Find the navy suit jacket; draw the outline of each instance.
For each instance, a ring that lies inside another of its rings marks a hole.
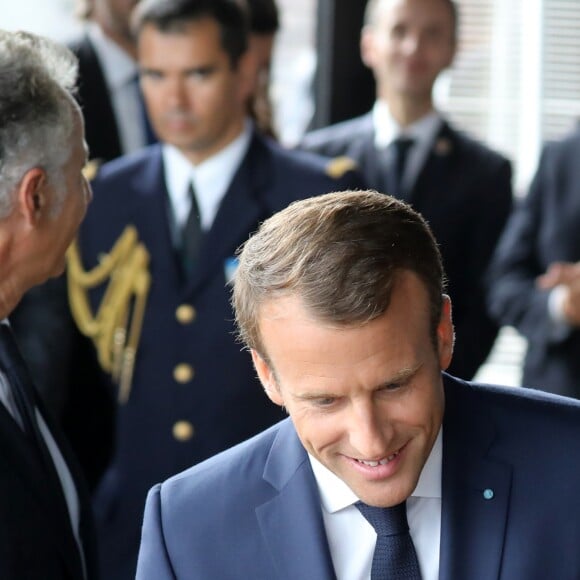
[[[235,252],[264,219],[299,198],[360,186],[360,178],[352,171],[337,179],[327,176],[328,160],[303,152],[286,151],[273,142],[254,133],[249,149],[220,206],[211,229],[203,235],[199,264],[190,280],[183,282],[179,262],[173,248],[161,148],[154,146],[104,165],[93,183],[94,199],[79,233],[79,243],[85,268],[95,267],[102,253],[109,251],[128,224],[133,224],[150,255],[151,284],[128,404],[119,405],[116,416],[116,448],[112,462],[95,493],[95,506],[104,577],[109,580],[132,578],[135,570],[143,508],[148,489],[155,483],[243,440],[278,421],[282,416],[281,411],[264,396],[250,359],[235,339],[228,273]],[[176,440],[173,425],[186,420],[192,426],[192,437],[186,440]],[[178,364],[189,364],[193,371],[191,380],[181,384],[173,374]],[[177,308],[184,304],[192,306],[196,312],[194,321],[183,323],[176,316]],[[101,303],[104,288],[91,292],[93,311]]]
[[[439,579],[444,580],[544,580],[548,578],[575,580],[580,577],[580,505],[577,494],[580,484],[580,466],[576,455],[565,445],[580,438],[580,402],[531,391],[466,383],[445,375],[446,407],[443,428],[442,511]],[[258,436],[154,487],[148,497],[136,580],[203,579],[237,580],[241,578],[288,580],[330,580],[335,577],[325,533],[316,483],[307,456],[288,418]],[[493,489],[493,499],[484,499],[483,490]]]
[[[472,378],[489,353],[498,331],[497,325],[488,314],[486,309],[484,275],[498,239],[510,212],[512,200],[511,165],[506,159],[463,134],[444,122],[431,151],[412,188],[403,198],[426,218],[439,244],[448,281],[448,289],[453,305],[453,319],[457,339],[450,373],[465,379]],[[305,137],[301,146],[306,149],[330,156],[346,155],[356,161],[369,187],[388,193],[389,175],[381,154],[375,147],[375,137],[371,113],[312,133]]]
[[[57,496],[41,465],[36,451],[4,406],[0,404],[0,515],[0,577],[4,580],[82,580],[83,576],[78,547],[74,538],[66,505]],[[66,443],[44,408],[43,402],[37,399],[36,403],[66,462],[75,483],[80,507],[80,530],[86,566],[89,580],[96,580],[97,576],[95,542],[93,521],[88,493]]]
[[[88,145],[91,159],[99,159],[106,162],[122,155],[121,143],[116,119],[111,101],[111,97],[98,56],[88,35],[84,34],[69,44],[69,48],[75,53],[79,62],[79,78],[77,99],[82,110],[85,121],[85,139]]]
[[[518,205],[509,221],[492,264],[489,280],[489,296],[490,310],[502,324],[513,325],[528,341],[528,348],[524,363],[523,384],[580,399],[580,328],[571,328],[562,332],[553,328],[548,312],[548,291],[537,289],[535,280],[555,261],[580,262],[580,129],[562,141],[547,145],[542,154],[537,172],[527,196]]]

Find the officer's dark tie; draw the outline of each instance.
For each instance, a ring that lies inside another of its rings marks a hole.
[[[403,183],[409,152],[414,144],[414,140],[407,137],[398,137],[393,143],[393,159],[392,172],[393,176],[391,190],[386,192],[400,199],[403,199],[406,193],[403,187]]]
[[[370,506],[358,501],[355,505],[375,530],[377,534],[377,539],[372,563],[371,580],[420,580],[421,576],[416,553],[409,530],[406,513],[406,506],[405,502],[391,508],[379,508]]]
[[[188,194],[190,201],[190,211],[186,222],[181,233],[181,240],[180,253],[183,271],[185,278],[189,277],[194,269],[198,260],[202,234],[200,214],[195,193],[191,184],[188,190]]]

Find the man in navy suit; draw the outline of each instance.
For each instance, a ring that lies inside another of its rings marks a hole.
[[[89,498],[67,445],[36,391],[16,344],[7,319],[26,291],[52,277],[62,274],[65,264],[64,254],[75,235],[91,197],[91,191],[82,173],[87,157],[82,115],[73,98],[77,72],[76,58],[69,50],[46,39],[29,34],[0,31],[0,199],[0,465],[0,577],[4,580],[88,580],[97,578],[95,552]]]
[[[371,191],[335,193],[300,201],[265,221],[244,246],[234,284],[234,302],[239,333],[249,350],[266,395],[291,416],[255,437],[152,488],[147,500],[137,574],[137,580],[237,578],[336,580],[387,578],[382,544],[363,513],[397,512],[402,521],[396,541],[406,547],[405,563],[414,558],[415,574],[396,578],[499,580],[577,579],[580,575],[580,505],[576,499],[580,481],[580,465],[569,445],[580,436],[580,402],[547,394],[464,382],[442,372],[451,362],[453,341],[450,298],[444,294],[443,271],[437,245],[424,219],[407,205],[391,197]]]
[[[527,195],[514,211],[498,246],[489,277],[489,296],[490,310],[500,323],[514,326],[527,339],[528,345],[523,371],[523,385],[580,399],[580,227],[580,172],[578,162],[580,151],[580,130],[576,130],[561,141],[548,144],[543,151],[537,172]]]
[[[228,290],[236,268],[235,250],[263,220],[296,199],[360,184],[357,176],[335,162],[304,152],[287,151],[258,133],[246,116],[248,98],[253,88],[253,61],[248,52],[248,21],[241,4],[235,0],[148,0],[140,2],[135,17],[141,82],[149,114],[162,143],[104,165],[92,183],[95,199],[78,239],[83,269],[90,270],[100,265],[130,224],[148,255],[151,284],[144,314],[132,380],[119,389],[114,458],[94,494],[103,574],[109,580],[134,578],[143,508],[147,491],[153,484],[256,433],[282,418],[279,409],[264,398],[250,360],[236,341]],[[101,286],[88,292],[93,313],[115,307],[115,297]],[[114,270],[111,284],[122,279],[123,270]],[[83,284],[70,269],[69,281]],[[198,242],[191,257],[193,238]]]
[[[85,0],[79,13],[85,21],[83,32],[68,44],[79,60],[79,88],[77,98],[82,109],[86,125],[86,136],[92,158],[107,161],[139,149],[149,143],[153,137],[146,119],[139,92],[136,47],[130,28],[130,14],[138,0]]]
[[[376,83],[376,103],[369,114],[308,134],[302,142],[304,148],[331,156],[347,155],[356,161],[369,186],[407,201],[427,219],[440,245],[453,304],[457,345],[450,371],[462,378],[470,379],[485,360],[495,339],[498,327],[488,314],[485,305],[484,274],[496,243],[509,214],[512,198],[510,163],[503,157],[455,129],[435,107],[433,100],[434,83],[442,71],[452,64],[457,44],[457,6],[450,0],[369,0],[361,36],[361,54],[363,62],[372,70]]]

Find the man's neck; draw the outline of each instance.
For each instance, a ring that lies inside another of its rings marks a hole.
[[[135,61],[137,60],[136,44],[132,38],[128,38],[117,31],[109,27],[105,26],[98,22],[96,23],[101,29],[104,35],[113,42],[126,53]]]
[[[398,95],[382,95],[380,94],[376,97],[386,103],[393,118],[400,127],[404,128],[409,126],[426,116],[434,110],[432,99],[428,98],[415,99]]]

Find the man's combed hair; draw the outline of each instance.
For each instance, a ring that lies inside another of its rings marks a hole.
[[[444,277],[440,254],[435,240],[425,220],[408,205],[389,196],[372,191],[348,191],[324,195],[297,202],[266,220],[239,252],[239,264],[234,283],[233,301],[240,338],[250,348],[256,349],[264,356],[259,334],[258,322],[261,306],[267,301],[286,295],[298,295],[311,315],[318,320],[338,325],[363,324],[382,315],[388,308],[393,288],[401,271],[412,271],[423,281],[429,294],[431,326],[434,337],[441,314]]]
[[[141,0],[134,12],[132,18],[132,30],[137,37],[146,25],[151,25],[163,32],[182,32],[188,23],[198,21],[204,18],[210,18],[216,21],[219,27],[222,47],[228,55],[232,67],[236,68],[241,56],[248,50],[249,20],[247,4],[241,0]]]
[[[67,160],[71,150],[67,142],[72,133],[73,121],[71,102],[68,96],[74,92],[78,67],[76,58],[67,48],[49,40],[29,33],[0,31],[0,219],[10,214],[13,204],[12,193],[27,170],[35,166],[43,167],[51,180],[58,180],[58,171]],[[61,200],[56,200],[55,210],[59,207]]]
[[[280,29],[279,12],[275,0],[246,0],[249,8],[250,16],[250,29],[253,34],[262,35],[273,35]]]

